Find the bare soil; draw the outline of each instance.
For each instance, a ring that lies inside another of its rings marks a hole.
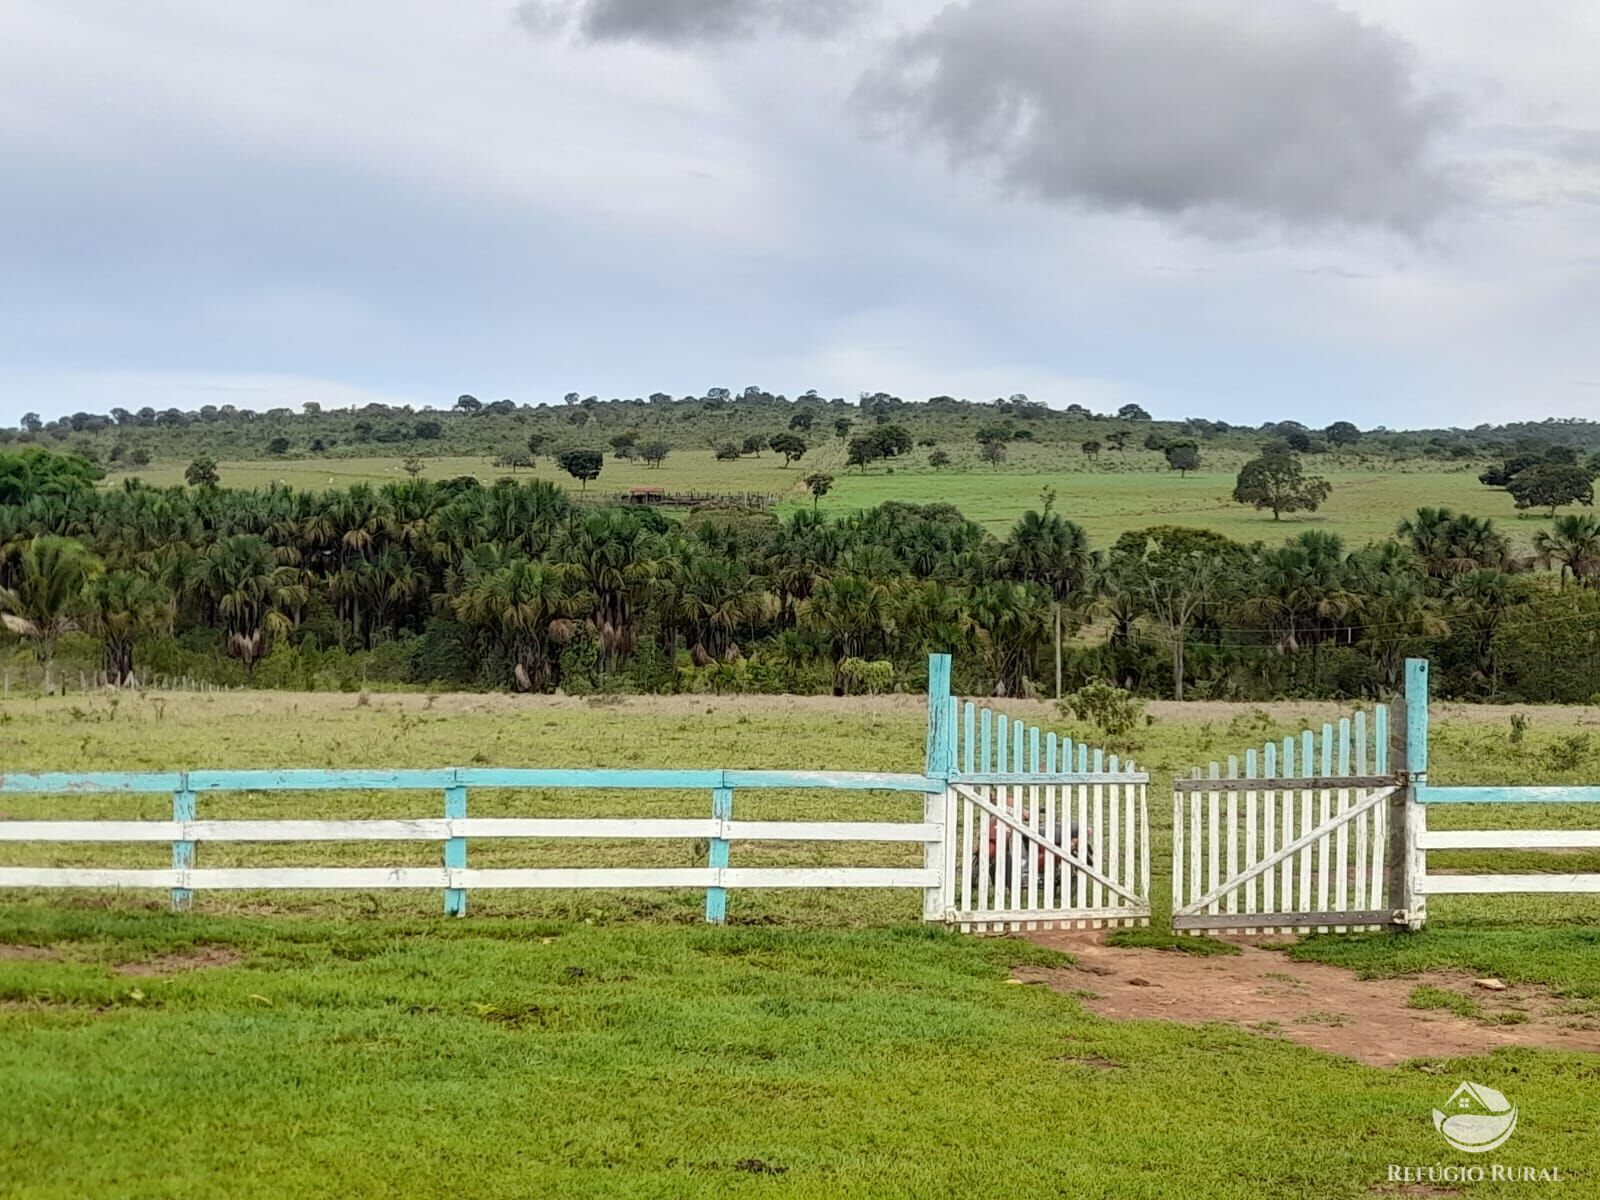
[[[163,976],[186,970],[233,966],[241,961],[241,955],[230,947],[219,945],[205,945],[180,953],[159,956],[149,959],[117,964],[110,968],[118,974],[137,977]]]
[[[169,975],[183,970],[231,966],[241,962],[241,955],[230,947],[219,945],[205,945],[183,952],[111,965],[109,969],[118,974],[133,977],[149,977]],[[60,961],[65,957],[59,948],[0,943],[0,961]]]
[[[1387,979],[1361,979],[1341,968],[1293,960],[1281,953],[1238,942],[1240,954],[1201,956],[1172,950],[1106,947],[1102,934],[1082,931],[1042,931],[1028,935],[1033,941],[1074,955],[1076,964],[1060,968],[1020,967],[1014,977],[1078,996],[1092,1012],[1114,1019],[1158,1019],[1190,1024],[1225,1023],[1373,1065],[1390,1066],[1418,1057],[1452,1058],[1482,1055],[1502,1046],[1533,1046],[1600,1053],[1600,1023],[1565,1011],[1564,1002],[1544,988],[1512,984],[1503,991],[1482,990],[1465,975],[1430,973]],[[1445,1010],[1408,1008],[1409,994],[1424,983],[1459,992],[1481,1004],[1487,1020],[1466,1019]],[[1503,1014],[1510,1014],[1515,1024],[1492,1023]]]

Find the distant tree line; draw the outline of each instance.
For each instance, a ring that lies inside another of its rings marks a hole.
[[[1493,522],[1430,507],[1401,522],[1395,538],[1352,550],[1333,535],[1311,531],[1276,545],[1238,543],[1208,531],[1160,525],[1095,548],[1079,525],[1054,510],[1054,494],[997,537],[946,505],[887,504],[846,515],[698,509],[680,523],[656,511],[581,506],[547,481],[418,480],[334,491],[123,486],[98,490],[84,461],[34,450],[0,459],[0,610],[5,628],[48,668],[63,641],[92,638],[112,679],[136,683],[148,654],[181,646],[263,679],[292,678],[295,656],[334,651],[381,661],[393,682],[504,689],[850,691],[866,680],[917,688],[927,651],[953,651],[963,691],[1012,694],[1052,691],[1058,653],[1066,687],[1102,678],[1145,694],[1234,698],[1380,695],[1397,687],[1406,655],[1429,654],[1443,694],[1493,699],[1586,700],[1600,688],[1600,526],[1589,514],[1556,517],[1526,553],[1515,552]],[[817,472],[806,483],[817,496],[832,479]]]

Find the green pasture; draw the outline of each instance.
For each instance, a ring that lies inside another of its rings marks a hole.
[[[1037,508],[1044,488],[1056,489],[1056,509],[1082,524],[1101,548],[1127,530],[1167,523],[1205,526],[1241,541],[1277,541],[1309,528],[1339,533],[1352,548],[1393,534],[1397,523],[1423,505],[1444,506],[1498,520],[1516,543],[1527,544],[1548,522],[1542,513],[1519,514],[1507,493],[1486,488],[1476,480],[1480,465],[1340,456],[1308,459],[1305,469],[1332,481],[1335,490],[1319,513],[1287,516],[1280,521],[1230,500],[1236,474],[1247,456],[1241,451],[1207,451],[1206,469],[1182,477],[1168,470],[1160,456],[1143,450],[1103,451],[1094,464],[1070,447],[1014,444],[1006,466],[984,467],[965,448],[952,450],[953,466],[938,471],[926,466],[927,449],[863,473],[845,466],[842,445],[828,439],[787,469],[773,453],[721,463],[709,451],[675,450],[658,469],[609,457],[591,491],[607,494],[653,485],[672,491],[778,494],[785,510],[812,503],[800,480],[818,470],[834,475],[834,487],[818,506],[836,514],[893,500],[916,503],[946,502],[1001,534],[1027,509]],[[407,479],[401,456],[388,457],[225,461],[218,463],[223,486],[245,488],[281,482],[299,488],[343,488],[357,482],[380,483]],[[487,482],[512,473],[493,465],[492,455],[425,458],[422,478],[438,480],[469,474]],[[185,462],[158,462],[132,472],[151,484],[181,484]],[[545,478],[576,490],[577,483],[544,457],[533,470],[518,470],[514,478]]]
[[[908,893],[731,893],[727,929],[700,924],[701,893],[471,896],[466,920],[444,920],[438,895],[199,895],[193,914],[170,915],[161,894],[8,894],[0,899],[0,1196],[831,1196],[1366,1197],[1384,1192],[1387,1163],[1455,1162],[1428,1116],[1463,1077],[1503,1088],[1523,1110],[1506,1162],[1559,1165],[1575,1196],[1600,1178],[1592,1115],[1593,1057],[1521,1048],[1469,1060],[1373,1068],[1230,1027],[1100,1020],[1071,996],[1007,982],[1011,967],[1055,958],[1019,940],[958,936],[917,924],[919,897]],[[924,719],[914,698],[645,697],[613,702],[502,696],[226,694],[13,700],[0,706],[1,771],[308,766],[717,766],[916,770]],[[1586,1013],[1600,1007],[1600,902],[1557,898],[1439,899],[1421,935],[1311,938],[1292,952],[1376,974],[1451,968],[1550,985]],[[1593,780],[1600,765],[1595,709],[1533,710],[1516,745],[1504,710],[1438,712],[1430,773],[1435,783],[1554,783]],[[1150,767],[1156,895],[1164,894],[1172,774],[1340,714],[1334,706],[1156,706],[1154,722],[1115,747]],[[425,792],[201,797],[201,816],[434,815],[443,801]],[[698,815],[710,809],[707,794],[471,793],[473,813]],[[735,793],[735,815],[912,819],[917,799],[845,794]],[[200,847],[200,864],[406,862],[417,846]],[[2,796],[4,818],[165,816],[166,799]],[[8,847],[7,862],[162,862],[164,848]],[[574,845],[565,862],[697,862],[703,846]],[[1532,808],[1446,814],[1451,822],[1523,825],[1594,821],[1600,814]],[[735,845],[733,863],[838,861],[812,852]],[[471,862],[549,862],[546,851],[474,845]],[[1582,854],[1519,869],[1599,870]],[[846,849],[853,862],[892,862],[892,847]],[[1529,1185],[1481,1185],[1471,1194],[1524,1194]],[[1462,867],[1491,866],[1489,851],[1455,856]],[[1016,703],[1005,709],[1038,720],[1047,706]]]

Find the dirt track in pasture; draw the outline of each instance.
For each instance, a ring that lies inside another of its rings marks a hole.
[[[1173,950],[1107,947],[1100,932],[1042,931],[1028,934],[1029,939],[1075,956],[1075,965],[1060,968],[1020,967],[1014,977],[1077,996],[1091,1012],[1114,1019],[1152,1019],[1194,1024],[1222,1022],[1377,1066],[1391,1066],[1413,1058],[1451,1058],[1484,1055],[1502,1046],[1529,1046],[1600,1053],[1600,1020],[1564,1011],[1564,1002],[1544,988],[1514,984],[1499,992],[1478,988],[1468,976],[1430,973],[1387,979],[1362,979],[1342,968],[1293,960],[1281,953],[1240,942],[1238,955],[1195,955]],[[1445,1010],[1408,1008],[1408,996],[1423,984],[1460,993],[1480,1003],[1488,1020],[1467,1019]]]

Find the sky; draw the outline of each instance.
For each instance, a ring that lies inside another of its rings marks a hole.
[[[448,407],[459,393],[538,404],[564,395],[701,394],[711,387],[989,399],[1021,392],[1055,406],[1141,404],[1157,416],[1421,427],[1600,414],[1600,6],[1551,0],[842,0],[310,0],[5,0],[0,23],[0,423],[85,409],[385,403]]]

